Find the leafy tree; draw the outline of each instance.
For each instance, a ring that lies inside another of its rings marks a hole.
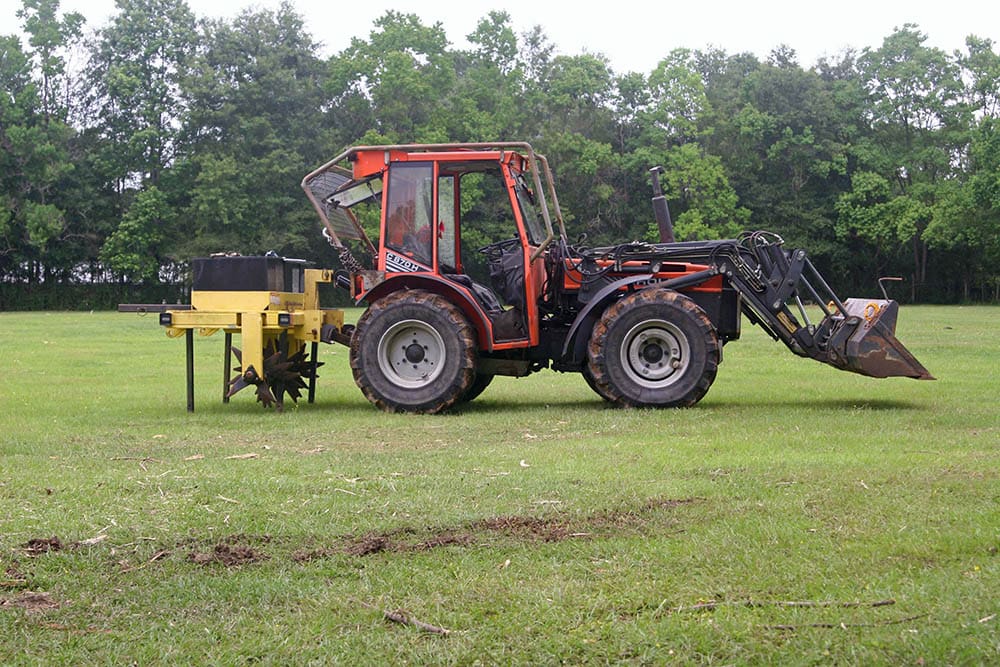
[[[24,31],[29,36],[28,43],[32,49],[38,77],[40,110],[46,123],[54,118],[65,122],[68,108],[65,52],[80,39],[84,18],[81,14],[74,12],[58,16],[60,0],[22,0],[22,8],[17,11],[17,16],[22,19]]]
[[[505,12],[493,11],[479,21],[475,31],[466,37],[474,47],[470,52],[456,54],[456,79],[454,93],[442,100],[442,112],[447,114],[446,126],[450,140],[469,141],[493,141],[499,139],[515,140],[523,136],[525,119],[523,107],[526,83],[522,64],[519,59],[517,38],[510,24],[510,16]]]
[[[616,134],[611,105],[614,95],[614,77],[606,59],[600,55],[583,54],[576,56],[556,56],[544,69],[546,78],[531,85],[540,96],[540,107],[534,120],[540,136],[535,145],[549,160],[558,181],[560,201],[566,222],[577,232],[584,232],[597,241],[605,241],[617,236],[627,227],[628,221],[622,217],[614,187],[617,165],[612,148]]]
[[[994,41],[987,39],[979,38],[973,35],[967,38],[966,43],[968,53],[959,57],[957,62],[966,76],[962,77],[970,82],[966,86],[967,103],[973,112],[987,118],[997,118],[1000,114],[1000,89],[997,84],[1000,80],[1000,55],[994,51]]]
[[[985,118],[974,136],[970,151],[970,176],[966,184],[953,179],[942,184],[938,202],[923,236],[929,247],[950,252],[956,256],[955,268],[961,276],[961,294],[964,299],[970,299],[972,286],[979,286],[996,301],[1000,295],[1000,277],[996,268],[1000,262],[1000,142],[999,121],[995,118]]]
[[[750,211],[739,205],[738,198],[731,186],[722,163],[718,157],[709,155],[696,143],[686,143],[669,149],[664,165],[665,171],[662,181],[665,195],[670,199],[675,238],[679,241],[710,239],[734,238],[745,229],[750,216]],[[653,241],[660,240],[658,227],[654,220],[647,226],[646,239]]]
[[[303,19],[285,2],[276,10],[245,11],[232,21],[205,21],[200,28],[200,49],[190,60],[189,75],[182,81],[186,108],[182,135],[185,151],[171,178],[174,205],[182,209],[188,226],[171,244],[174,259],[218,251],[263,252],[270,250],[295,255],[318,251],[314,220],[298,186],[302,176],[340,147],[329,139],[323,109],[322,64],[315,54],[318,48],[305,28]]]
[[[161,228],[173,213],[164,195],[156,185],[150,185],[136,195],[135,199],[115,231],[109,237],[101,249],[100,258],[112,271],[136,282],[155,281],[160,269],[159,250],[158,246],[162,239]]]
[[[511,17],[507,12],[497,11],[490,11],[487,16],[479,20],[475,31],[467,36],[468,40],[474,45],[473,55],[480,63],[496,69],[499,74],[505,77],[513,74],[515,70],[519,68],[517,39],[511,26]]]
[[[158,187],[163,176],[172,165],[180,149],[179,138],[183,104],[180,88],[195,47],[195,18],[184,0],[116,0],[117,14],[97,32],[96,41],[91,45],[88,75],[91,83],[90,108],[94,128],[100,138],[93,165],[105,186],[101,189],[112,198],[110,212],[117,220],[100,253],[101,258],[107,265],[136,279],[154,280],[158,274],[150,267],[164,259],[163,255],[142,255],[159,249],[159,241],[173,217],[173,211],[166,203],[167,194]],[[143,204],[143,210],[132,213],[128,207]]]
[[[448,139],[437,110],[454,87],[455,71],[452,54],[447,50],[448,41],[441,24],[426,27],[415,14],[404,14],[390,10],[376,20],[368,41],[353,38],[350,47],[331,60],[330,68],[332,100],[333,105],[344,103],[371,122],[369,129],[393,142],[417,141],[422,142],[444,141]],[[371,113],[365,113],[361,104],[368,104]]]
[[[913,297],[927,278],[928,255],[923,233],[932,219],[940,184],[954,175],[954,157],[968,140],[969,117],[967,107],[961,102],[963,88],[957,65],[940,50],[924,46],[927,37],[910,23],[885,39],[881,48],[864,52],[858,62],[870,98],[869,115],[873,140],[858,151],[860,166],[880,174],[892,187],[892,197],[901,199],[893,205],[902,215],[896,227],[898,247],[910,246]]]
[[[60,188],[74,169],[68,152],[75,131],[67,124],[67,110],[64,97],[57,94],[66,82],[64,53],[79,38],[83,17],[74,13],[58,17],[58,0],[26,0],[17,17],[22,19],[30,50],[25,51],[15,37],[0,38],[0,75],[5,93],[0,98],[0,168],[0,235],[7,241],[0,253],[8,271],[27,271],[27,277],[33,281],[43,273],[50,281],[57,272],[68,272],[69,266],[60,261],[59,241],[67,229],[67,202],[60,194]]]
[[[858,238],[868,243],[874,248],[876,255],[875,278],[886,268],[886,259],[895,247],[901,234],[906,234],[913,223],[913,216],[920,216],[916,203],[906,199],[893,197],[892,183],[878,173],[860,171],[853,174],[851,190],[840,197],[837,203],[838,218],[837,229],[838,235],[843,239]]]
[[[107,179],[114,182],[119,193],[146,183],[156,184],[164,170],[172,163],[178,148],[179,122],[183,112],[180,84],[186,73],[195,45],[195,18],[184,0],[115,0],[118,11],[109,24],[98,31],[97,40],[92,46],[88,73],[92,87],[91,112],[102,134],[104,148],[101,165]]]
[[[736,158],[730,164],[735,186],[743,202],[752,212],[754,226],[775,231],[793,245],[810,248],[814,255],[828,252],[832,241],[832,208],[836,195],[845,184],[840,181],[847,172],[846,141],[838,130],[853,119],[840,113],[827,83],[816,71],[805,71],[795,64],[793,52],[780,49],[748,75],[742,90],[743,106],[730,121],[732,126],[724,135],[742,138],[743,145],[728,154]]]
[[[710,130],[701,125],[706,115],[710,113],[710,105],[702,78],[697,70],[693,52],[687,49],[676,49],[658,64],[649,77],[648,82],[651,97],[646,124],[670,137],[672,141],[681,144],[695,140]]]

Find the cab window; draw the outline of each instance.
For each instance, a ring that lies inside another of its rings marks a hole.
[[[456,255],[455,196],[455,176],[443,176],[438,179],[438,258],[442,272],[453,273],[457,271],[458,263]]]
[[[429,163],[406,163],[393,165],[390,170],[387,197],[386,220],[386,244],[394,250],[416,261],[428,266],[432,265],[432,253],[433,235],[432,231],[433,173],[433,165]]]
[[[535,194],[523,174],[516,174],[514,179],[516,196],[532,245],[539,245],[546,237],[540,217],[540,213]]]

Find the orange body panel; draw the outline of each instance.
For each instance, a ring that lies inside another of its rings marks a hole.
[[[709,269],[709,266],[698,264],[673,262],[668,264],[663,264],[664,268],[653,276],[655,281],[662,281],[677,278],[693,273]],[[578,268],[579,260],[566,260],[564,273],[563,288],[570,291],[581,289],[583,277]],[[689,291],[712,292],[710,293],[721,292],[723,288],[723,275],[717,275],[694,287],[685,288]],[[635,261],[621,263],[623,268],[641,269],[648,267],[647,263]],[[613,265],[612,260],[600,260],[596,263],[603,268]],[[624,278],[624,274],[617,274],[611,271],[610,275]]]

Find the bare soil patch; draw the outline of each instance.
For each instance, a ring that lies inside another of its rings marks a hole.
[[[605,511],[581,516],[562,514],[546,517],[506,515],[482,519],[459,526],[432,528],[421,531],[408,527],[381,533],[371,533],[360,536],[345,536],[331,545],[298,550],[292,553],[292,561],[303,563],[342,554],[359,557],[386,552],[395,553],[424,551],[444,547],[467,547],[494,542],[499,537],[520,542],[557,542],[570,539],[585,539],[637,528],[673,526],[677,520],[663,515],[676,507],[698,502],[697,498],[678,499],[652,498],[639,507]]]
[[[296,545],[267,535],[234,534],[214,538],[210,543],[193,537],[182,540],[174,546],[186,554],[185,561],[202,566],[221,565],[227,568],[235,568],[268,560],[277,540],[279,551],[290,550],[288,557],[294,562],[303,563],[340,556],[363,557],[384,553],[416,553],[442,548],[467,548],[508,542],[521,543],[552,543],[572,539],[597,539],[631,530],[659,534],[678,532],[679,520],[671,512],[678,507],[699,502],[698,498],[675,499],[651,498],[641,504],[583,514],[561,512],[538,516],[502,515],[450,526],[422,527],[405,526],[386,532],[336,536],[331,538],[310,537]],[[23,552],[32,557],[53,551],[75,550],[78,543],[64,544],[56,535],[49,538],[35,538],[21,545]],[[122,573],[139,570],[165,559],[174,553],[169,547],[158,551],[145,562],[135,565],[119,561]],[[24,585],[26,578],[16,568],[7,570],[8,581]]]
[[[64,547],[62,542],[56,535],[48,538],[32,538],[20,546],[26,555],[33,557],[38,556],[53,551],[61,551]]]
[[[227,567],[235,567],[267,560],[269,556],[247,545],[222,543],[216,544],[210,552],[191,551],[187,557],[188,561],[201,565],[221,564]]]
[[[14,560],[4,571],[4,575],[0,580],[0,588],[9,589],[20,589],[28,587],[29,577],[20,570],[18,561]]]
[[[17,608],[22,609],[28,612],[40,612],[57,608],[61,605],[52,598],[51,594],[46,592],[37,592],[25,591],[16,596],[8,598],[0,598],[0,609],[8,608],[11,609]]]

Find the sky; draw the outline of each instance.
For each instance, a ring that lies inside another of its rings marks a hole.
[[[305,20],[315,40],[323,44],[323,55],[336,54],[348,46],[352,37],[367,38],[372,29],[372,21],[389,9],[419,15],[426,26],[441,22],[450,42],[459,49],[468,46],[465,37],[490,10],[507,10],[517,34],[540,24],[558,54],[600,53],[608,58],[615,73],[634,71],[649,73],[666,54],[678,47],[697,49],[718,47],[730,54],[749,51],[764,59],[779,44],[795,49],[800,66],[811,67],[819,57],[835,57],[846,48],[879,48],[883,39],[905,23],[915,23],[928,38],[926,44],[949,51],[964,50],[965,37],[972,33],[1000,44],[1000,3],[993,0],[907,0],[844,0],[820,3],[803,0],[683,0],[597,2],[547,2],[536,0],[407,0],[383,1],[289,0]],[[196,16],[231,18],[247,7],[275,9],[282,0],[187,0]],[[61,10],[81,12],[91,29],[102,26],[116,10],[114,0],[61,0]],[[0,34],[16,33],[20,22],[15,16],[21,0],[0,0]]]

